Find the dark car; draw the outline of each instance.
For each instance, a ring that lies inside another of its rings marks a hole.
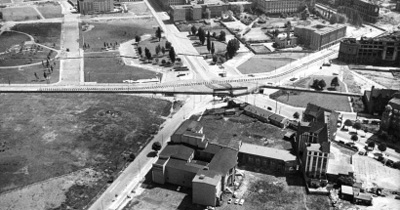
[[[296,78],[291,78],[290,81],[294,81],[298,79]]]
[[[358,147],[354,146],[351,146],[351,149],[358,152],[359,151]]]
[[[270,107],[266,108],[269,110],[272,110],[272,108]]]

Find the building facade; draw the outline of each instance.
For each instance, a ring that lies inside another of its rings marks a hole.
[[[258,9],[267,14],[272,14],[289,13],[293,13],[298,12],[299,6],[305,3],[308,7],[314,7],[315,3],[315,0],[311,0],[303,2],[304,1],[296,0],[252,0],[253,3],[257,8]]]
[[[391,99],[385,109],[384,113],[382,114],[381,125],[381,129],[388,132],[388,133],[392,134],[399,139],[400,139],[400,94],[398,94],[393,98]]]
[[[350,63],[371,65],[386,66],[400,66],[400,30],[391,34],[382,36],[374,38],[361,38],[359,41],[354,38],[348,38],[341,41],[340,46],[339,52],[338,59],[344,62]]]
[[[363,100],[365,107],[365,111],[370,114],[375,115],[380,115],[385,111],[385,107],[398,91],[399,90],[389,89],[377,89],[373,86],[372,86],[370,91],[365,91],[363,96]]]
[[[185,5],[189,4],[189,1],[185,0],[160,0],[156,1],[158,2],[160,6],[161,6],[166,10],[168,10],[169,9],[171,5]]]
[[[375,23],[378,21],[379,15],[379,6],[375,3],[373,1],[363,0],[338,0],[338,1],[337,5],[342,7],[342,11],[349,17],[351,18],[351,14],[353,14],[355,10],[359,13],[363,20],[364,21],[368,22]]]
[[[78,12],[82,14],[82,15],[100,13],[104,13],[113,11],[114,7],[113,2],[115,1],[111,0],[79,0],[78,3]]]
[[[335,25],[326,25],[316,24],[318,25],[300,26],[294,26],[294,34],[299,38],[298,43],[303,44],[307,46],[313,50],[320,50],[326,48],[335,44],[341,40],[342,38],[346,36],[346,26],[337,24]]]

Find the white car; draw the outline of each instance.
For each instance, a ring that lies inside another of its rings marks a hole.
[[[229,204],[233,203],[232,202],[232,198],[229,198],[227,202]]]
[[[234,204],[238,204],[240,199],[236,199],[234,203]]]
[[[241,199],[239,203],[239,205],[243,205],[244,203],[244,199]]]

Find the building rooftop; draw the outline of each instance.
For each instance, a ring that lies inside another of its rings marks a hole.
[[[269,119],[272,120],[279,122],[282,122],[287,120],[288,119],[283,116],[278,114],[274,114],[270,116]]]
[[[208,170],[200,170],[193,179],[192,182],[195,183],[202,183],[214,186],[217,186],[221,179],[221,174],[220,176],[217,172]]]
[[[332,161],[328,161],[327,174],[341,175],[339,174],[347,175],[354,172],[353,167],[351,164],[345,163],[340,163]]]
[[[159,158],[164,157],[164,158],[169,157],[186,161],[190,160],[189,159],[193,154],[195,150],[189,147],[182,144],[169,144],[163,149],[159,155],[161,157]]]
[[[274,113],[264,109],[260,108],[256,106],[251,105],[247,105],[244,109],[244,110],[263,117],[267,118],[272,115],[274,114]]]
[[[203,169],[205,167],[202,165],[200,165],[192,163],[187,163],[186,161],[182,160],[173,159],[169,159],[168,163],[166,165],[167,168],[173,168],[179,170],[193,173],[197,173],[198,171]]]
[[[198,121],[194,121],[189,119],[187,120],[185,120],[175,132],[174,134],[181,135],[188,131],[195,133],[199,132],[202,128],[202,127]]]
[[[345,185],[342,185],[341,188],[341,193],[344,194],[349,195],[353,195],[353,187]]]
[[[318,116],[321,112],[322,111],[328,112],[332,112],[332,110],[316,105],[312,103],[308,103],[306,107],[306,110],[304,112],[305,115],[309,115],[315,118],[319,117]]]
[[[258,156],[263,157],[286,161],[292,161],[296,160],[296,156],[290,153],[290,151],[271,148],[252,144],[246,143],[242,143],[242,145],[239,151],[241,153],[249,154]]]
[[[330,142],[326,141],[327,142],[317,143],[313,143],[308,145],[307,148],[308,151],[315,151],[329,153],[330,151]]]
[[[340,28],[346,28],[346,26],[344,25],[336,24],[332,25],[328,24],[314,24],[312,25],[298,25],[294,27],[297,28],[302,28],[311,30],[321,35],[328,33],[334,30],[336,30]]]
[[[395,98],[397,97],[393,98],[389,101],[389,105],[393,106],[392,107],[392,108],[399,109],[400,109],[400,98]]]
[[[238,151],[233,149],[227,148],[222,148],[218,153],[214,155],[208,166],[210,170],[212,170],[221,175],[223,175],[227,174],[229,170],[233,168],[237,165],[237,161]]]

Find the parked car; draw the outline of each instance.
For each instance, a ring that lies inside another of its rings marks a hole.
[[[232,198],[229,198],[227,202],[229,204],[233,203],[232,202]]]
[[[397,195],[396,197],[395,195],[395,199],[400,200],[400,196]]]
[[[272,110],[272,108],[270,107],[266,108],[269,110]]]
[[[346,146],[350,146],[350,147],[355,145],[354,142],[348,142],[344,144],[348,145]]]
[[[243,205],[244,203],[244,199],[241,199],[239,203],[239,205]]]
[[[177,189],[178,193],[181,189],[181,186],[178,186]]]
[[[358,152],[359,150],[357,146],[351,146],[351,150],[352,148],[353,150]]]
[[[236,199],[234,203],[234,204],[238,204],[240,200],[241,199]]]
[[[340,144],[344,144],[344,141],[339,140],[341,141],[337,142]]]
[[[298,79],[294,77],[290,79],[290,81],[294,81]]]

